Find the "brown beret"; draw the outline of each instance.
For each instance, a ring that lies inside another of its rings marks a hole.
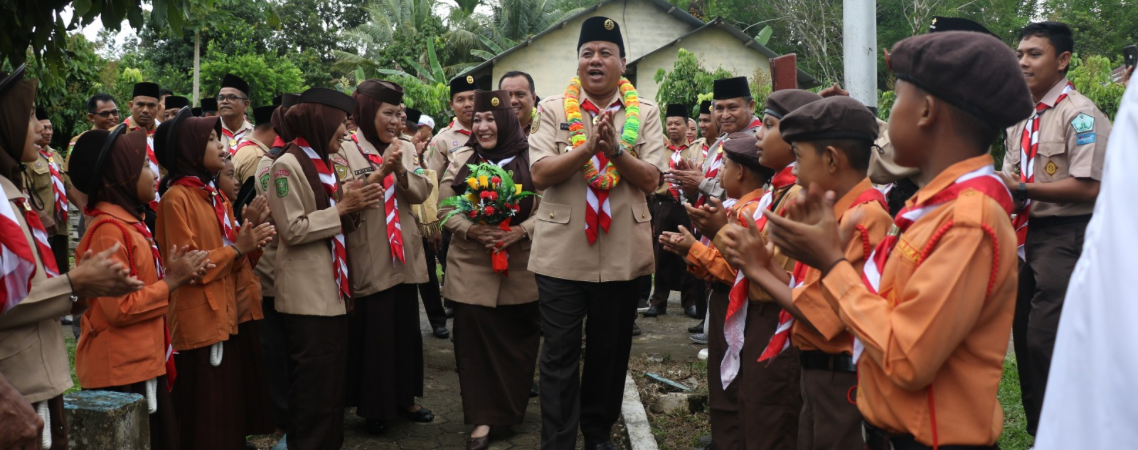
[[[384,103],[397,106],[402,102],[404,94],[403,88],[399,85],[392,82],[372,79],[366,80],[357,86],[356,91],[360,94],[364,95]]]
[[[774,92],[770,95],[766,102],[764,114],[770,115],[776,118],[781,119],[789,113],[804,105],[823,99],[820,95],[809,91],[798,89],[785,89]]]
[[[926,34],[905,39],[895,44],[886,62],[897,79],[905,81],[997,128],[1006,128],[1031,115],[1035,107],[1021,69],[1012,50],[993,36],[974,32],[955,31]]]
[[[756,170],[762,167],[759,163],[759,154],[757,146],[756,148],[757,138],[752,133],[744,132],[737,132],[729,135],[725,138],[723,145],[723,150],[726,157],[746,167]]]
[[[488,91],[483,91],[479,90],[475,92],[474,112],[488,112],[496,109],[511,110],[512,108],[509,96],[506,90]]]
[[[857,139],[871,142],[877,139],[879,126],[873,113],[859,101],[845,96],[835,96],[805,105],[788,114],[780,121],[779,128],[782,139],[787,142],[804,141],[814,141],[830,139]]]

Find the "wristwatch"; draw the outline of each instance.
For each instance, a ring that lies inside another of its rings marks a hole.
[[[1017,198],[1021,201],[1027,201],[1027,190],[1026,183],[1020,182],[1015,194]]]
[[[606,155],[607,158],[611,160],[620,158],[624,153],[623,147],[617,146],[617,151],[616,151],[611,155]]]

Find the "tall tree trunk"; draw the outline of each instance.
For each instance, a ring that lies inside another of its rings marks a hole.
[[[195,30],[194,35],[194,51],[193,74],[193,104],[198,104],[199,100],[200,82],[200,30]]]

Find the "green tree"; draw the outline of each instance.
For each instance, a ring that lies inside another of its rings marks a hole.
[[[365,8],[370,19],[359,26],[343,32],[343,36],[351,50],[334,50],[338,68],[347,71],[363,70],[368,77],[378,76],[378,69],[403,70],[412,70],[407,59],[423,64],[424,52],[430,41],[433,46],[446,29],[441,18],[433,13],[437,0],[373,0]]]
[[[368,18],[364,0],[286,0],[278,9],[281,20],[281,31],[274,33],[269,46],[280,56],[291,60],[302,70],[306,84],[313,86],[331,86],[335,79],[349,75],[350,71],[339,70],[332,65],[336,62],[335,50],[347,51],[351,48],[346,45],[340,31],[355,28],[366,22]]]
[[[250,107],[257,107],[271,104],[272,98],[283,93],[294,93],[303,91],[309,87],[304,84],[303,72],[287,59],[281,58],[274,53],[259,54],[255,53],[247,53],[236,55],[225,53],[219,50],[219,41],[215,41],[202,64],[201,71],[204,81],[202,90],[209,95],[215,95],[220,89],[220,82],[226,73],[242,77],[250,86]]]
[[[712,93],[714,80],[737,76],[720,67],[713,71],[709,71],[703,68],[694,53],[680,47],[672,71],[658,69],[653,79],[659,86],[655,100],[659,105],[676,104],[684,104],[692,108],[690,112],[693,116],[698,113],[698,105],[702,96]],[[765,102],[765,96],[761,101],[757,101],[758,105]],[[766,82],[769,86],[769,77]],[[665,108],[661,108],[662,114]]]
[[[1103,55],[1118,63],[1122,47],[1138,43],[1138,4],[1133,0],[1043,0],[1043,11],[1047,19],[1065,22],[1073,28],[1076,51],[1084,55]]]
[[[41,77],[38,82],[36,103],[47,111],[55,131],[51,145],[57,149],[65,149],[71,137],[90,128],[90,123],[86,120],[85,102],[91,95],[115,87],[107,85],[103,71],[108,62],[95,52],[94,45],[81,34],[77,33],[69,36],[66,42],[65,52],[70,56],[59,65],[60,77]],[[38,62],[32,61],[29,68],[32,73],[38,72],[40,67]]]

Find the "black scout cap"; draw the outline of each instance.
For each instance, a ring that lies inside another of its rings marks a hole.
[[[879,129],[876,118],[868,108],[858,101],[846,96],[835,96],[810,103],[794,110],[788,114],[780,121],[779,128],[782,139],[787,142],[835,139],[855,139],[872,142],[877,138]]]
[[[94,194],[97,189],[101,186],[106,166],[110,159],[109,155],[115,140],[118,136],[126,133],[126,124],[119,124],[110,131],[98,129],[85,132],[77,139],[69,157],[74,167],[84,167],[90,170],[77,170],[69,173],[70,179],[77,190],[88,195]]]
[[[689,117],[689,107],[685,105],[679,104],[668,104],[666,110],[665,117],[680,117],[686,119]]]
[[[180,96],[176,96],[170,95],[165,100],[165,109],[180,109],[184,107],[187,107],[191,104],[188,98]]]
[[[463,76],[459,76],[451,80],[449,84],[451,98],[460,93],[477,90],[474,77],[471,75],[465,75]],[[393,103],[398,104],[399,102]]]
[[[407,121],[416,123],[416,129],[420,119],[422,115],[421,111],[411,108],[406,108],[405,112],[407,117]]]
[[[699,106],[699,114],[711,114],[711,106],[712,102],[710,101],[702,101]]]
[[[364,95],[381,102],[397,106],[402,103],[404,95],[404,91],[401,85],[389,81],[377,80],[374,79],[370,80],[366,80],[357,86],[356,91],[360,94]]]
[[[0,71],[0,97],[20,81],[23,80],[26,69],[26,64],[22,64],[10,74],[2,71]]]
[[[298,102],[299,98],[299,94],[282,94],[280,106],[285,107],[286,109],[294,105]]]
[[[766,100],[764,115],[769,115],[781,120],[789,113],[807,104],[822,100],[821,96],[809,91],[798,89],[786,89],[774,92]]]
[[[725,156],[735,162],[753,170],[762,171],[763,167],[759,162],[759,154],[756,146],[757,138],[752,133],[744,132],[737,132],[729,135],[724,139],[723,149]]]
[[[512,110],[509,96],[507,91],[501,90],[495,91],[476,91],[475,96],[474,112],[485,112],[498,109],[505,110]]]
[[[996,36],[982,25],[969,19],[948,17],[935,16],[930,24],[928,32],[931,33],[937,32],[958,31],[967,31],[983,33]]]
[[[35,110],[35,114],[36,120],[40,121],[45,120],[50,120],[50,119],[45,109],[41,106],[36,105]]]
[[[1014,53],[1003,42],[992,36],[973,32],[954,31],[933,33],[907,38],[895,44],[886,62],[897,79],[905,81],[997,128],[1006,128],[1029,116],[1034,109],[1033,101]]]
[[[216,98],[203,98],[200,102],[201,108],[204,113],[213,112],[217,112],[218,106]]]
[[[239,90],[247,96],[250,94],[250,88],[247,82],[242,79],[241,78],[231,74],[226,74],[223,79],[220,88],[233,88]]]
[[[351,114],[355,107],[355,100],[351,97],[338,91],[332,89],[316,87],[318,88],[311,88],[302,93],[298,99],[298,103],[314,103],[321,104],[343,110],[346,114]]]
[[[585,43],[597,41],[610,42],[616,44],[619,49],[620,57],[626,57],[625,49],[619,25],[612,19],[601,16],[595,16],[585,20],[582,25],[577,48],[578,52]]]
[[[159,165],[169,171],[173,171],[177,163],[175,154],[177,147],[178,129],[183,122],[188,118],[193,117],[190,108],[181,108],[174,118],[160,123],[155,132],[153,142],[153,150]]]
[[[253,113],[255,125],[260,126],[269,124],[273,113],[276,110],[277,106],[271,105],[254,108]]]
[[[158,84],[149,82],[141,82],[134,85],[132,94],[132,98],[142,96],[156,98],[154,99],[160,98],[160,89]]]
[[[191,108],[192,115],[195,117],[201,117],[203,116],[203,112],[201,107],[193,107],[195,108]]]
[[[721,100],[746,97],[751,97],[752,95],[750,91],[748,82],[746,77],[734,77],[736,78],[719,79],[714,81],[713,86],[713,98],[716,100]]]

